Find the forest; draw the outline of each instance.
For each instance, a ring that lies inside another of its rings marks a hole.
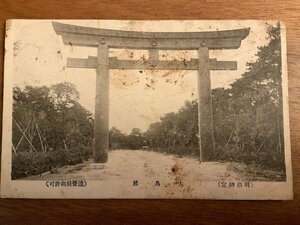
[[[218,88],[212,90],[215,150],[214,148],[212,161],[241,162],[255,165],[277,171],[285,172],[284,155],[283,115],[282,97],[280,24],[269,28],[269,44],[258,48],[256,61],[247,63],[247,71],[227,88]],[[44,86],[40,87],[28,86],[22,88],[14,86],[13,93],[13,126],[12,149],[13,154],[12,169],[12,175],[13,179],[42,173],[63,165],[79,163],[91,157],[93,142],[93,115],[78,102],[79,94],[74,85],[70,83],[60,83],[48,87]],[[109,146],[110,150],[119,149],[141,149],[192,157],[199,157],[198,112],[198,104],[196,99],[191,101],[186,101],[182,107],[176,112],[171,112],[163,116],[156,122],[151,124],[144,133],[138,128],[133,128],[130,134],[123,133],[116,127],[111,128],[109,134]]]

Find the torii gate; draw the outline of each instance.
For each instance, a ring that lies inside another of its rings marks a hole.
[[[213,122],[213,118],[211,94],[211,85],[210,70],[237,70],[237,61],[218,61],[215,59],[209,59],[209,50],[230,49],[235,49],[239,48],[243,39],[248,36],[250,28],[223,31],[203,32],[143,32],[103,29],[91,28],[52,22],[56,34],[61,35],[65,45],[77,46],[94,47],[98,48],[97,57],[89,57],[85,59],[75,58],[68,58],[67,63],[67,68],[88,68],[97,69],[95,107],[94,147],[93,154],[93,159],[94,163],[103,163],[107,161],[108,157],[109,121],[109,69],[171,70],[198,70],[198,108],[199,130],[200,161],[208,161],[214,148]],[[109,48],[145,49],[149,51],[149,60],[118,60],[117,57],[109,57]],[[181,61],[177,60],[169,61],[159,61],[159,50],[198,50],[198,59],[192,59],[189,61]]]

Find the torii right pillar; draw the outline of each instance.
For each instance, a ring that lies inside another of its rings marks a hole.
[[[200,161],[200,162],[207,161],[211,161],[214,151],[214,146],[215,146],[214,142],[213,121],[212,99],[211,94],[211,80],[210,75],[209,54],[209,50],[205,43],[202,43],[201,47],[198,50],[198,113],[199,135]]]

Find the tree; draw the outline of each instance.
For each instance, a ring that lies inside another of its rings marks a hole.
[[[145,139],[144,136],[139,128],[133,128],[131,132],[127,137],[127,139],[126,146],[130,149],[141,149],[143,145]]]
[[[229,89],[219,89],[213,91],[214,118],[217,143],[221,150],[226,141],[227,151],[231,151],[234,147],[238,153],[236,156],[244,155],[246,160],[250,162],[254,161],[258,164],[284,170],[283,131],[282,81],[281,54],[280,23],[275,26],[269,27],[268,32],[270,42],[266,45],[258,48],[257,57],[256,61],[247,64],[248,70],[242,76],[242,77],[234,82]],[[232,131],[228,130],[229,126]]]
[[[39,143],[38,139],[33,139],[37,134],[37,130],[36,125],[43,124],[47,126],[49,125],[47,118],[51,116],[51,112],[54,112],[54,107],[49,96],[50,89],[44,86],[35,88],[31,86],[27,86],[22,90],[18,87],[13,88],[13,142],[15,147],[19,146],[33,151],[34,147],[38,145]],[[26,135],[25,139],[23,134],[26,130]],[[57,116],[53,114],[54,118]],[[24,140],[22,143],[20,141]],[[32,143],[33,145],[29,144]]]
[[[192,101],[185,101],[184,105],[176,112],[169,113],[159,119],[161,121],[151,124],[145,134],[145,138],[149,141],[150,147],[155,148],[159,148],[166,152],[182,154],[184,155],[189,154],[195,154],[199,152],[198,121],[198,104],[196,100]]]
[[[142,135],[141,129],[137,128],[133,128],[130,134],[130,135],[138,137],[141,137]]]
[[[13,124],[13,143],[14,147],[18,146],[21,151],[34,150],[44,150],[45,145],[42,145],[47,143],[47,147],[51,149],[68,148],[88,145],[91,141],[93,137],[93,123],[92,114],[78,103],[79,95],[74,85],[69,83],[62,83],[48,87],[44,86],[40,87],[27,86],[22,89],[16,86],[13,90],[13,116],[14,120]]]
[[[120,130],[115,127],[112,127],[109,132],[109,145],[112,149],[116,149],[127,148],[127,138],[126,134],[122,133]]]

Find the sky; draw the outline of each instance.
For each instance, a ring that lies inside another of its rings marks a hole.
[[[44,85],[48,86],[63,82],[69,82],[74,84],[79,92],[80,96],[79,102],[92,113],[94,113],[95,102],[95,92],[96,70],[90,69],[66,68],[66,61],[68,57],[79,58],[84,58],[97,55],[96,48],[86,47],[67,46],[63,44],[61,36],[56,35],[50,20],[14,20],[13,24],[15,49],[13,81],[15,86],[24,87],[25,85],[40,86]],[[127,134],[135,127],[145,131],[150,124],[157,121],[168,112],[175,112],[183,105],[185,100],[192,100],[197,99],[197,71],[152,71],[146,70],[141,73],[137,70],[110,70],[110,104],[109,108],[110,118],[110,127],[114,126]],[[242,41],[240,49],[228,50],[209,50],[210,58],[221,60],[237,61],[238,67],[237,71],[211,71],[212,88],[227,87],[237,79],[247,70],[246,63],[255,61],[258,47],[268,44],[267,26],[276,23],[272,21],[155,21],[79,20],[58,20],[58,22],[89,27],[135,31],[164,32],[194,32],[250,28],[250,34]],[[110,57],[116,56],[120,59],[138,59],[143,55],[147,56],[147,50],[110,49]],[[160,60],[183,59],[197,58],[197,51],[160,51]],[[146,85],[151,83],[151,89]]]

